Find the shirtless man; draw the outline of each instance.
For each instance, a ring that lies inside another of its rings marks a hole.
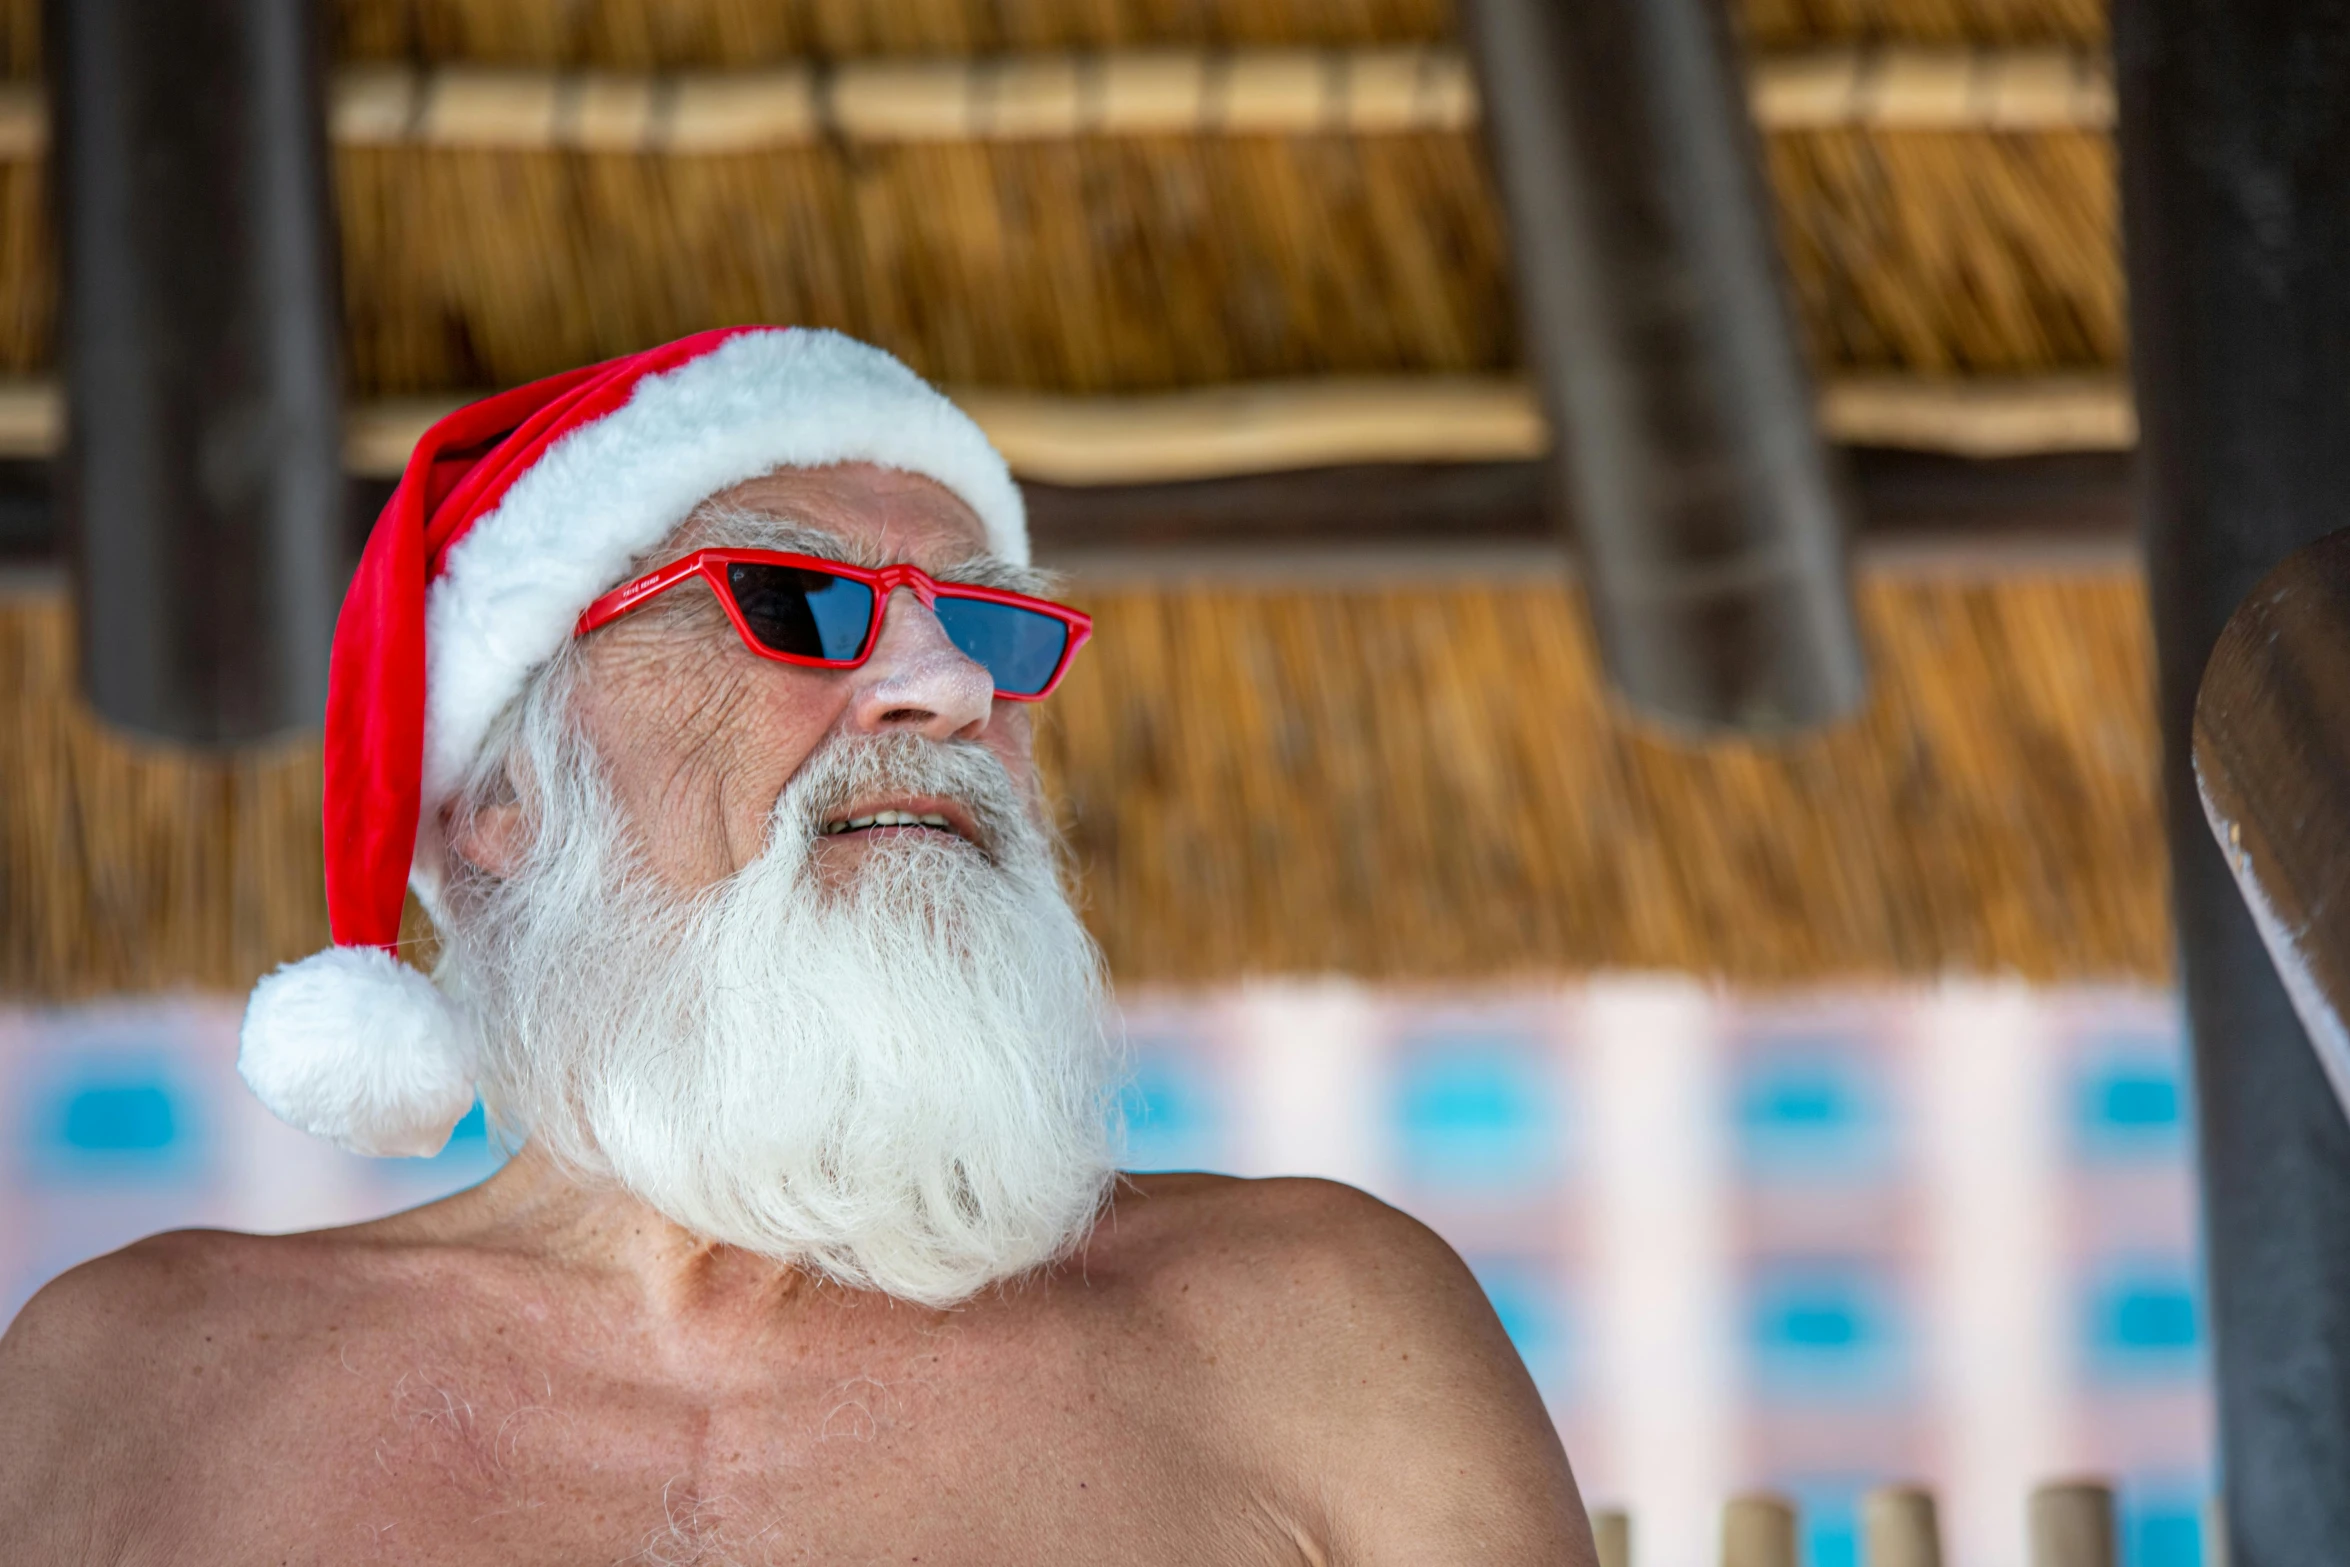
[[[1049,690],[1082,640],[1082,618],[1034,600],[1016,491],[976,429],[884,355],[826,334],[756,330],[706,335],[464,409],[427,436],[375,535],[339,627],[327,740],[329,898],[339,946],[265,980],[248,1011],[242,1070],[279,1114],[364,1152],[430,1152],[477,1091],[520,1152],[478,1189],[378,1223],[299,1237],[166,1234],[75,1270],[43,1290],[0,1342],[0,1539],[21,1563],[1560,1563],[1593,1561],[1574,1481],[1536,1392],[1466,1268],[1425,1228],[1348,1187],[1110,1172],[1097,959],[1062,894],[1033,762],[1027,701]],[[438,986],[387,960],[405,877],[443,933]]]

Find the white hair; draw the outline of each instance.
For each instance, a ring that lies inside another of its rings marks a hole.
[[[539,673],[506,716],[458,800],[460,816],[502,797],[521,802],[531,839],[519,865],[500,878],[460,866],[442,899],[443,981],[479,1015],[484,1103],[502,1130],[532,1141],[584,1180],[612,1180],[691,1232],[912,1301],[943,1306],[1065,1255],[1087,1232],[1113,1179],[1111,1097],[1116,1076],[1099,957],[1058,880],[1056,844],[984,746],[905,735],[835,739],[809,757],[776,802],[763,857],[703,894],[679,897],[654,883],[572,710],[579,660],[568,651]],[[955,798],[976,817],[978,844],[923,832],[872,842],[846,882],[819,882],[810,858],[823,827],[857,795],[880,788]]]

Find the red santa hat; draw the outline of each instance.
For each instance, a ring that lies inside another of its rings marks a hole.
[[[476,1055],[470,1019],[424,975],[394,959],[405,886],[433,897],[442,869],[430,822],[464,777],[497,716],[572,633],[577,617],[711,494],[774,469],[867,462],[932,478],[973,508],[997,554],[1024,563],[1028,556],[1024,504],[1003,460],[970,419],[890,355],[829,331],[754,327],[714,331],[511,390],[449,414],[424,434],[372,534],[335,628],[324,742],[325,883],[334,946],[267,975],[251,994],[243,1025],[238,1069],[258,1097],[282,1119],[361,1154],[431,1155],[473,1102]]]

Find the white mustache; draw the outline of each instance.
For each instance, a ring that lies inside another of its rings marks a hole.
[[[969,811],[977,831],[977,848],[1000,865],[1011,845],[1038,831],[1017,787],[997,755],[976,741],[932,741],[915,734],[835,739],[821,747],[804,762],[778,798],[772,817],[770,847],[797,844],[809,847],[822,837],[825,824],[846,814],[859,798],[887,792],[934,796],[955,801]]]

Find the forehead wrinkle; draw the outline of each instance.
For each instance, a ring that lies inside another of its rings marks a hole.
[[[886,552],[869,543],[853,541],[791,515],[731,503],[700,507],[663,545],[641,556],[631,573],[643,572],[699,548],[773,549],[874,569],[895,563]],[[1040,595],[1050,592],[1057,585],[1050,573],[1017,564],[986,550],[978,550],[930,571],[935,580]]]

